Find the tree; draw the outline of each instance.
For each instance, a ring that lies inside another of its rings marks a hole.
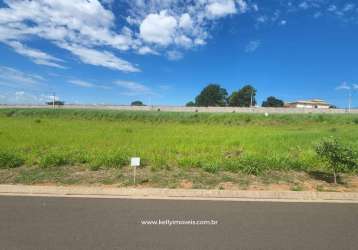
[[[253,87],[250,85],[246,85],[238,91],[234,91],[229,98],[229,106],[244,107],[256,106],[256,94],[257,90]]]
[[[138,100],[137,101],[133,101],[131,104],[131,106],[145,106],[143,102]]]
[[[277,97],[271,96],[267,98],[267,100],[262,103],[262,107],[282,107],[284,106],[284,102],[282,100],[275,98]]]
[[[353,149],[345,145],[342,145],[338,140],[333,138],[329,138],[324,140],[316,146],[316,152],[323,160],[327,162],[333,173],[334,183],[337,184],[337,174],[357,167],[357,153],[353,151]]]
[[[189,101],[191,102],[186,103],[186,107],[195,107],[195,103],[193,101]]]
[[[203,106],[207,107],[212,106],[226,106],[227,102],[227,98],[228,94],[226,89],[222,88],[221,87],[220,85],[216,84],[208,84],[210,85],[206,86],[196,98],[195,101],[195,105],[198,106]]]
[[[63,101],[55,100],[57,101],[52,101],[45,103],[48,105],[63,106],[65,103]]]

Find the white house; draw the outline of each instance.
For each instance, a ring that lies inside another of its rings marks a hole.
[[[314,99],[310,100],[301,100],[294,102],[286,103],[285,106],[289,108],[302,108],[321,109],[329,109],[331,105],[325,101],[320,99]]]

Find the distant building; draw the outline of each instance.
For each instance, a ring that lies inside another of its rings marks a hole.
[[[331,105],[325,101],[323,100],[317,99],[314,99],[310,100],[302,100],[294,102],[287,103],[286,102],[285,107],[292,108],[301,108],[320,109],[329,109]]]

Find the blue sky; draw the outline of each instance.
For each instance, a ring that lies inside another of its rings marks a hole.
[[[209,83],[219,83],[230,92],[250,83],[258,90],[259,104],[267,97],[272,95],[287,101],[312,98],[321,98],[341,107],[347,107],[347,95],[350,90],[353,94],[353,105],[358,107],[358,3],[354,0],[304,0],[294,1],[272,0],[263,1],[245,0],[101,0],[80,0],[76,1],[56,0],[0,0],[0,103],[43,103],[55,92],[60,99],[68,103],[109,104],[127,104],[138,99],[150,104],[182,105],[191,100]]]

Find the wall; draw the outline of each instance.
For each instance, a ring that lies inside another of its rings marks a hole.
[[[65,109],[85,109],[114,110],[151,111],[157,111],[180,112],[192,112],[229,113],[267,113],[272,114],[276,113],[283,114],[287,113],[291,114],[300,113],[330,113],[334,114],[343,113],[348,113],[348,110],[344,109],[329,109],[295,108],[248,108],[226,107],[193,107],[171,106],[148,106],[136,107],[120,105],[116,106],[112,105],[66,105],[58,108]],[[51,110],[52,106],[38,105],[0,105],[0,108],[47,108]],[[352,109],[351,112],[352,113],[358,114],[358,109]]]

